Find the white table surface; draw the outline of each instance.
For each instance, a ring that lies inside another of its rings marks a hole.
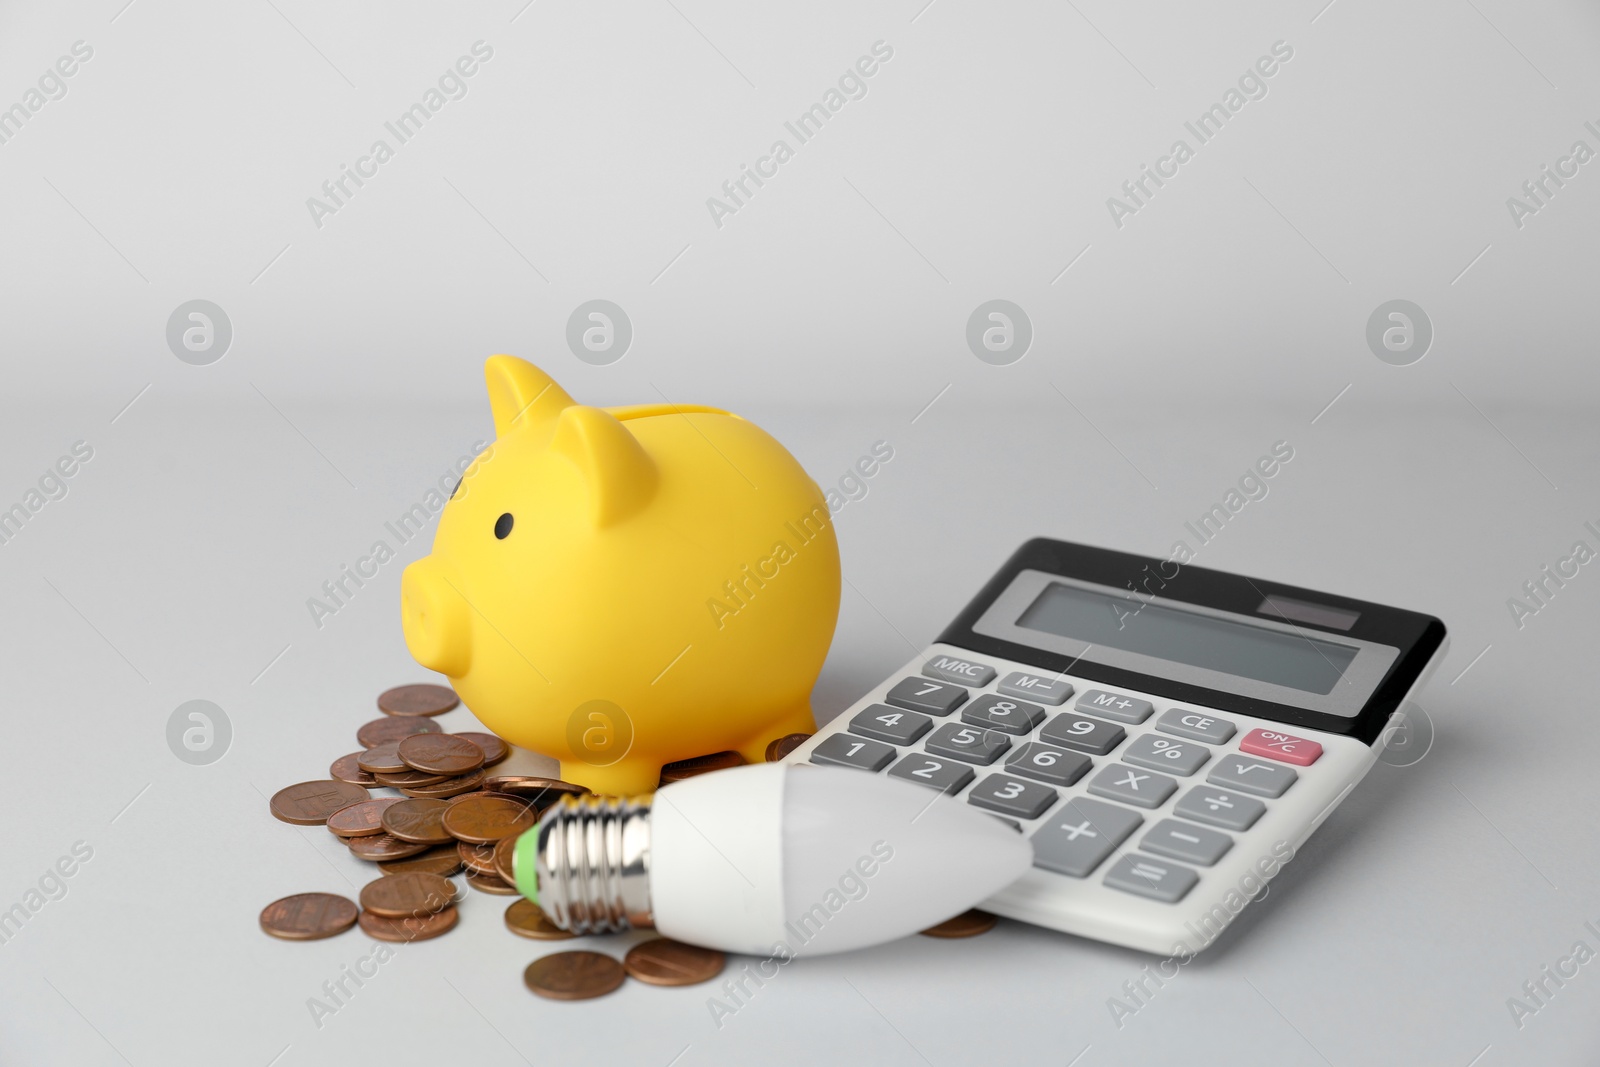
[[[269,406],[248,393],[206,410],[153,392],[117,418],[113,402],[17,411],[0,429],[0,496],[16,496],[78,438],[96,454],[0,554],[0,657],[5,677],[5,847],[0,852],[0,908],[11,906],[78,840],[94,854],[0,951],[0,1062],[22,1064],[678,1063],[1077,1064],[1582,1064],[1600,1059],[1600,962],[1588,964],[1519,1029],[1506,1002],[1600,924],[1600,781],[1595,774],[1600,564],[1590,564],[1519,630],[1506,601],[1600,523],[1600,444],[1591,415],[1545,411],[1406,406],[1362,383],[1314,422],[1326,396],[1271,411],[1244,401],[1200,411],[1094,405],[1098,431],[1064,403],[970,408],[956,390],[912,422],[918,407],[743,411],[786,441],[824,485],[881,438],[896,456],[837,517],[847,579],[839,629],[814,702],[827,719],[931,639],[1020,541],[1040,534],[1159,555],[1277,439],[1292,442],[1296,456],[1200,555],[1196,562],[1435,613],[1450,626],[1453,650],[1420,700],[1437,727],[1434,749],[1414,767],[1378,766],[1232,930],[1119,1028],[1106,1004],[1154,958],[1008,921],[976,940],[908,939],[864,952],[792,964],[719,1030],[706,1007],[714,986],[664,990],[633,983],[592,1003],[552,1004],[528,993],[520,972],[538,954],[587,945],[620,955],[631,937],[557,943],[521,941],[501,927],[506,899],[468,892],[455,932],[402,950],[318,1028],[306,1002],[374,946],[358,930],[314,944],[273,941],[256,928],[258,909],[280,895],[317,889],[353,895],[371,873],[320,827],[293,828],[269,816],[265,797],[286,783],[322,776],[388,685],[429,678],[408,657],[398,627],[398,579],[417,542],[318,630],[304,603],[489,426],[484,407]],[[210,766],[184,765],[165,746],[167,716],[194,697],[216,701],[233,723],[231,750]]]

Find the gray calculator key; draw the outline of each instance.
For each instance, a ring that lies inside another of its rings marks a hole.
[[[1152,734],[1144,734],[1138,738],[1120,754],[1120,758],[1129,763],[1182,776],[1190,776],[1210,759],[1211,751],[1198,743],[1183,741],[1175,741]]]
[[[1085,692],[1076,702],[1075,709],[1080,712],[1090,713],[1126,723],[1141,723],[1153,712],[1153,705],[1148,701],[1096,689]]]
[[[1042,706],[1018,699],[988,695],[984,695],[971,702],[962,712],[963,721],[982,726],[991,726],[1013,734],[1028,734],[1044,720],[1046,712]]]
[[[1220,760],[1208,775],[1207,781],[1215,785],[1269,798],[1280,797],[1298,778],[1297,772],[1291,768],[1279,763],[1235,755],[1229,755]]]
[[[958,792],[974,779],[975,774],[969,767],[946,758],[931,756],[924,753],[911,753],[889,770],[889,776],[900,778],[950,794]]]
[[[925,748],[931,753],[982,765],[990,764],[1000,755],[1010,748],[1011,742],[1004,733],[996,729],[952,723],[946,723],[933,732],[925,742]]]
[[[885,700],[890,704],[933,715],[941,716],[948,715],[968,699],[969,693],[965,688],[924,678],[903,678],[886,695]]]
[[[1035,700],[1054,706],[1062,705],[1074,692],[1072,684],[1058,677],[1024,672],[1011,672],[1002,679],[997,688],[1000,693]]]
[[[1097,795],[1148,808],[1158,807],[1176,790],[1177,784],[1174,779],[1153,772],[1115,763],[1105,767],[1088,783],[1088,790]]]
[[[1202,866],[1213,866],[1232,846],[1234,840],[1226,834],[1171,819],[1165,819],[1158,823],[1145,834],[1137,846],[1144,851]]]
[[[1040,732],[1041,739],[1052,743],[1098,755],[1108,754],[1126,738],[1126,731],[1120,726],[1065,712],[1054,717]]]
[[[963,685],[978,687],[985,686],[995,678],[997,671],[991,666],[949,656],[938,655],[926,662],[922,668],[923,674],[930,677]]]
[[[1092,766],[1092,762],[1087,756],[1050,745],[1030,741],[1007,758],[1006,767],[1010,772],[1055,785],[1070,786],[1083,776]]]
[[[849,729],[852,733],[893,744],[904,745],[910,744],[931,728],[932,720],[925,715],[880,704],[873,704],[859,712],[850,722]]]
[[[897,751],[889,745],[843,733],[835,733],[818,744],[812,752],[810,758],[813,763],[857,768],[872,771],[880,771],[891,762]]]
[[[1198,874],[1194,870],[1161,860],[1157,860],[1135,853],[1131,853],[1122,857],[1107,873],[1104,882],[1109,887],[1168,903],[1179,902],[1198,881]]]
[[[1073,877],[1083,878],[1089,874],[1142,824],[1143,817],[1125,808],[1082,797],[1068,798],[1031,837],[1034,850],[1034,866]]]
[[[991,774],[968,794],[968,802],[991,811],[1023,819],[1033,819],[1043,814],[1057,801],[1059,794],[1050,787],[1028,782],[1003,774]]]
[[[1156,722],[1156,728],[1161,731],[1193,740],[1218,744],[1228,741],[1236,731],[1235,723],[1188,709],[1174,707],[1163,713]]]
[[[1197,785],[1183,795],[1173,809],[1175,814],[1194,821],[1235,831],[1248,831],[1266,810],[1266,805],[1259,800],[1233,792],[1209,786]]]

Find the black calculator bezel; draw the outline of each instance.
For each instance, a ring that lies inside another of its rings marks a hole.
[[[1372,745],[1445,639],[1446,629],[1442,621],[1432,616],[1270,581],[1070,542],[1037,537],[1022,545],[937,639],[941,642],[995,657],[1025,662],[1113,686],[1157,694],[1171,700],[1351,737]],[[1344,717],[1203,687],[1094,662],[1091,655],[1076,658],[979,634],[972,627],[1023,570],[1038,570],[1111,587],[1156,591],[1159,597],[1257,618],[1262,600],[1272,594],[1359,613],[1356,621],[1347,631],[1296,621],[1296,627],[1332,636],[1355,638],[1398,648],[1400,653],[1356,717]]]

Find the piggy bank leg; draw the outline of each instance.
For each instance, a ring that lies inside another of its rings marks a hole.
[[[736,747],[747,763],[756,764],[764,762],[767,747],[772,741],[794,733],[813,734],[817,729],[813,713],[808,701],[790,711],[771,720],[746,742]]]
[[[581,785],[600,795],[613,796],[638,796],[652,793],[658,788],[662,766],[656,761],[624,759],[609,765],[599,766],[581,761],[562,761],[560,775],[563,780]]]

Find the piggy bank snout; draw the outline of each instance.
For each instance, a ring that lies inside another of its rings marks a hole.
[[[403,633],[409,650],[422,666],[451,677],[460,677],[466,673],[471,661],[471,633],[469,607],[462,594],[462,582],[452,567],[435,554],[413,561],[403,572],[401,589]]]

